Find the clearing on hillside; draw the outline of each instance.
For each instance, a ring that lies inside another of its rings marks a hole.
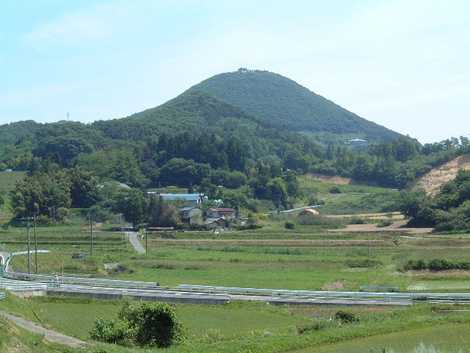
[[[460,169],[470,170],[470,155],[466,155],[460,156],[450,161],[439,167],[435,168],[421,178],[416,184],[416,188],[421,188],[425,190],[429,194],[433,196],[438,193],[442,185],[454,179]]]

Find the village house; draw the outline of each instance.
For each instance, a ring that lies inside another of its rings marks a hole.
[[[235,209],[231,208],[211,208],[207,210],[206,214],[207,218],[215,219],[220,218],[222,218],[226,220],[230,220],[235,218],[236,217],[236,213]]]

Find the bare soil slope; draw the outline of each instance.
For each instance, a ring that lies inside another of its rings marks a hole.
[[[460,156],[449,162],[439,167],[435,168],[421,178],[416,184],[416,188],[421,188],[425,190],[428,194],[432,195],[436,195],[439,191],[442,185],[454,179],[460,169],[470,170],[470,155],[463,155],[465,156]]]

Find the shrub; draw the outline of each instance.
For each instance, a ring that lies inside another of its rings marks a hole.
[[[122,344],[127,342],[131,342],[141,346],[149,345],[147,346],[168,347],[182,339],[182,327],[176,317],[173,307],[167,304],[161,303],[142,303],[130,304],[126,303],[121,309],[118,320],[109,320],[97,319],[93,328],[90,334],[93,339],[104,342]]]
[[[385,220],[380,220],[378,224],[377,223],[377,227],[387,227],[392,225],[393,223],[393,221],[388,219],[383,219]]]
[[[323,321],[318,321],[313,323],[297,326],[297,333],[300,335],[307,334],[311,332],[318,331],[319,331],[328,327],[328,323]]]
[[[125,305],[120,312],[119,317],[128,323],[129,328],[132,333],[133,340],[139,345],[143,346],[145,345],[161,347],[168,347],[182,339],[182,327],[177,319],[173,307],[164,303],[136,303],[138,304]]]
[[[344,324],[359,322],[359,318],[357,318],[355,314],[349,312],[341,311],[337,311],[335,315],[335,319],[339,321]]]
[[[371,268],[380,266],[382,263],[381,261],[369,259],[349,259],[351,260],[346,260],[345,263],[348,267],[353,268]]]
[[[470,263],[466,262],[454,262],[444,259],[433,259],[428,262],[421,260],[410,260],[404,265],[403,269],[406,271],[414,270],[417,271],[427,270],[435,272],[441,271],[452,270],[470,270]]]
[[[107,342],[105,343],[121,344],[125,342],[129,337],[129,331],[125,323],[119,320],[106,320],[99,318],[95,321],[94,326],[90,333],[91,338],[98,341]]]
[[[332,194],[338,194],[342,193],[341,189],[337,186],[334,186],[330,188],[329,191]]]
[[[366,222],[363,218],[357,217],[352,217],[349,222],[349,224],[366,224]]]
[[[286,221],[284,225],[285,229],[287,229],[291,230],[295,229],[295,223],[294,223],[290,221]]]

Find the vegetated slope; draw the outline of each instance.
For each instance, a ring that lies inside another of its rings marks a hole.
[[[341,134],[365,138],[375,141],[389,141],[397,138],[401,135],[384,127],[362,118],[287,78],[280,75],[266,71],[240,69],[236,72],[220,74],[206,80],[191,88],[190,91],[202,91],[241,109],[246,112],[258,118],[274,127],[286,130],[314,133],[324,133]]]
[[[203,131],[208,128],[212,128],[219,124],[223,124],[223,121],[227,119],[236,119],[240,122],[247,123],[253,125],[255,119],[250,117],[239,109],[221,101],[209,95],[202,92],[187,92],[157,107],[146,110],[132,115],[127,118],[96,122],[93,125],[104,132],[106,136],[113,138],[125,139],[129,138],[144,137],[141,135],[152,135],[162,133],[179,133],[183,131]]]
[[[437,194],[443,185],[455,179],[459,170],[470,170],[470,154],[466,154],[458,157],[440,166],[433,169],[418,180],[415,187],[425,190],[428,195],[434,196]]]
[[[2,125],[0,127],[0,147],[9,144],[15,143],[19,140],[32,136],[38,131],[42,128],[43,124],[37,123],[33,121],[29,120],[27,121],[23,121]]]
[[[32,334],[15,326],[3,318],[0,318],[0,351],[3,353],[15,353],[19,352],[24,353],[48,353],[71,352],[71,350],[61,346],[44,341],[41,336]]]

